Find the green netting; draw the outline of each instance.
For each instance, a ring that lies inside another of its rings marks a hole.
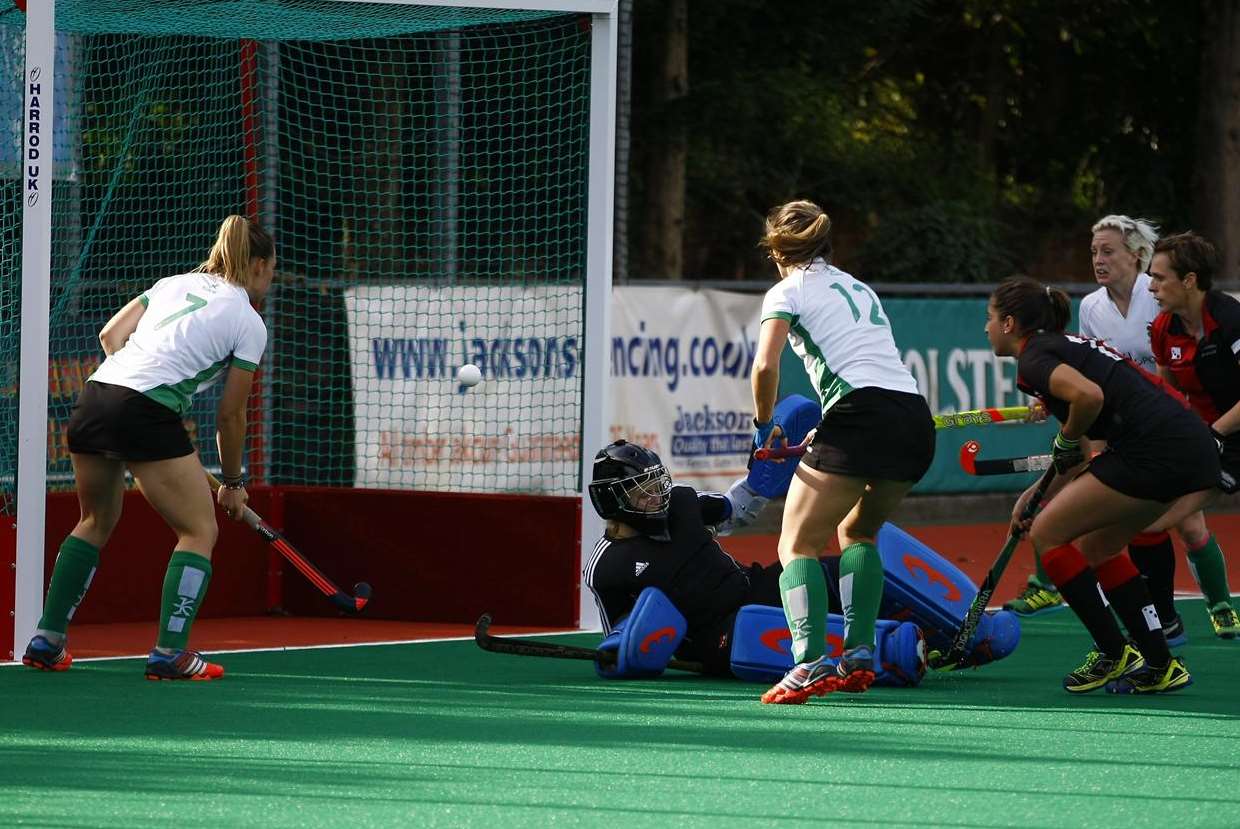
[[[275,232],[278,279],[263,309],[270,341],[252,404],[249,468],[253,478],[273,483],[569,494],[578,490],[587,148],[590,35],[577,15],[298,0],[131,2],[112,0],[58,0],[58,58],[68,82],[58,121],[52,290],[49,473],[53,481],[72,481],[63,431],[77,393],[101,358],[96,333],[110,315],[159,278],[191,270],[205,255],[220,221],[227,213],[251,213]],[[16,178],[9,176],[0,223],[4,261],[0,337],[9,337],[19,274],[20,207]],[[217,390],[200,393],[186,421],[208,467],[215,462],[214,417]],[[0,474],[12,478],[7,436],[15,429],[15,397],[7,392],[0,418]],[[465,361],[480,364],[487,379],[472,391],[458,388],[454,373]],[[21,14],[0,15],[0,28],[20,40]],[[16,372],[16,346],[2,340],[5,372]]]

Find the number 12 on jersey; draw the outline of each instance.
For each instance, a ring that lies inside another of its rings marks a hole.
[[[852,290],[867,299],[869,303],[869,323],[878,326],[888,326],[887,320],[882,316],[877,298],[867,287],[860,283],[852,283]],[[862,312],[845,287],[838,282],[833,282],[828,287],[838,292],[846,302],[854,318],[854,322],[859,322],[862,316]]]

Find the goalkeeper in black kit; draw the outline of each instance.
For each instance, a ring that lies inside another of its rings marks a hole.
[[[583,579],[596,598],[605,638],[599,650],[615,652],[615,664],[595,666],[603,678],[657,677],[672,658],[702,663],[706,673],[758,681],[781,677],[791,664],[791,639],[783,613],[779,587],[780,565],[739,564],[719,544],[716,537],[751,523],[770,498],[757,490],[775,495],[761,474],[739,479],[724,493],[698,492],[688,486],[676,486],[656,453],[622,439],[598,452],[589,489],[592,505],[608,526],[586,563]],[[876,634],[876,683],[899,686],[918,685],[925,671],[926,636],[950,642],[964,611],[940,607],[938,584],[956,584],[970,591],[961,604],[966,609],[975,589],[964,574],[916,540],[889,524],[888,546],[904,545],[897,556],[903,561],[929,561],[905,579],[890,580]],[[1019,623],[1011,612],[985,616],[966,663],[976,666],[1007,655],[1019,641]],[[838,555],[819,558],[828,586],[827,653],[836,656],[843,644]],[[780,470],[784,489],[796,465]],[[959,599],[960,589],[944,591]]]

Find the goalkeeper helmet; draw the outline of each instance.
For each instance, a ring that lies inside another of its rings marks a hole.
[[[599,451],[595,458],[592,479],[588,489],[595,510],[602,518],[622,522],[651,538],[665,541],[670,539],[667,529],[667,520],[672,484],[669,473],[656,453],[639,445],[619,440]]]

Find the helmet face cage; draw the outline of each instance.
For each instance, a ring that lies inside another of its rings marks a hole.
[[[622,513],[642,516],[666,514],[669,505],[672,484],[669,473],[663,465],[659,464],[634,475],[611,482],[608,486]]]
[[[645,535],[660,540],[667,540],[667,521],[672,485],[670,474],[655,453],[638,445],[619,440],[601,450],[595,458],[594,479],[588,486],[588,491],[595,510],[604,519],[621,521]]]

